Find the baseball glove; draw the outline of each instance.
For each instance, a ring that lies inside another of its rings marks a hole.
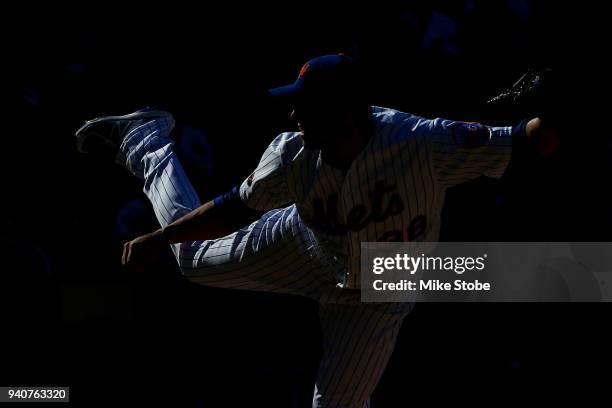
[[[551,69],[538,70],[529,70],[524,74],[509,88],[502,91],[496,96],[487,100],[487,105],[490,111],[497,117],[506,121],[516,121],[529,118],[538,117],[544,122],[551,124],[557,123],[561,115],[560,101],[557,84],[557,73]]]

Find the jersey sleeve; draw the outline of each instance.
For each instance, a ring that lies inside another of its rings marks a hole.
[[[426,138],[433,168],[438,183],[448,187],[482,176],[497,178],[502,176],[511,159],[513,143],[513,127],[492,127],[476,123],[454,121],[442,119],[422,119],[415,124],[428,134]]]
[[[249,207],[258,210],[264,211],[280,207],[294,201],[294,195],[289,187],[288,181],[293,160],[303,147],[303,143],[299,133],[292,132],[281,134],[275,138],[263,154],[255,171],[251,173],[241,185],[239,191],[241,200]]]

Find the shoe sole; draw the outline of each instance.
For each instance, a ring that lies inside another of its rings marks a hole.
[[[165,117],[174,122],[173,116],[169,112],[156,110],[147,111],[143,111],[139,111],[125,115],[117,116],[106,116],[93,119],[85,122],[75,133],[77,141],[77,149],[82,153],[88,153],[84,146],[90,137],[96,137],[104,143],[114,147],[112,142],[110,142],[107,138],[93,134],[87,136],[86,131],[92,126],[100,123],[121,120],[155,119]]]

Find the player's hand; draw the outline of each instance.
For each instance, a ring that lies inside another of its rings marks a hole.
[[[560,140],[558,132],[554,127],[545,125],[539,118],[534,118],[527,123],[526,128],[527,136],[533,149],[541,156],[547,157],[554,152],[560,145]]]
[[[154,232],[141,236],[124,244],[121,261],[122,265],[135,270],[141,269],[143,266],[157,258],[159,254],[168,244],[166,239],[159,230]]]

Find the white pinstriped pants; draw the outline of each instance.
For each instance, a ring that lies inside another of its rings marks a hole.
[[[334,274],[318,254],[317,242],[312,233],[303,223],[294,205],[270,211],[252,224],[223,238],[174,244],[172,248],[184,276],[195,282],[216,287],[285,293],[306,296],[319,301],[319,314],[323,332],[323,355],[320,363],[312,406],[320,408],[327,407],[358,408],[369,407],[369,398],[382,374],[392,352],[403,317],[409,312],[409,306],[393,304],[359,304],[359,293],[336,288],[330,279]],[[149,120],[134,124],[124,139],[117,160],[144,182],[144,192],[151,202],[160,225],[164,226],[200,206],[200,202],[173,150],[173,142],[169,136],[174,124],[173,118],[169,115],[162,119]]]

